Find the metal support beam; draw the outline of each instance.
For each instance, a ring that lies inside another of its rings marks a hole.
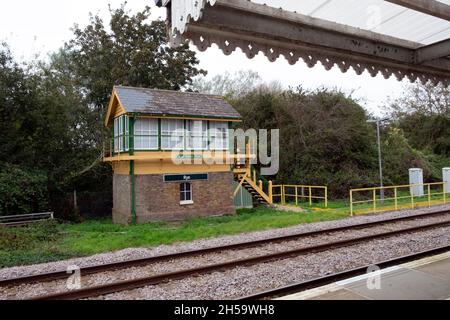
[[[168,12],[168,19],[171,45],[178,45],[188,40],[192,41],[201,52],[216,44],[227,56],[239,47],[250,59],[262,52],[271,62],[283,56],[293,65],[302,59],[312,69],[319,61],[327,71],[336,66],[344,73],[351,68],[359,75],[366,71],[373,76],[381,73],[386,79],[393,75],[399,80],[407,78],[411,81],[419,80],[423,83],[430,81],[436,84],[441,82],[447,85],[450,81],[450,59],[444,58],[446,54],[441,47],[417,51],[422,45],[418,43],[344,25],[256,3],[246,0],[172,0],[168,2],[161,0],[160,5],[166,5]],[[409,3],[432,13],[439,9],[439,5],[432,1],[428,5],[423,1],[401,1],[403,5]],[[449,6],[444,5],[447,10]]]
[[[251,48],[242,48],[247,52],[249,57],[253,57],[257,51],[257,47],[262,47],[267,50],[273,50],[278,46],[294,50],[304,50],[324,55],[328,54],[343,58],[347,55],[351,57],[359,57],[360,61],[369,64],[379,62],[391,67],[395,64],[409,66],[409,70],[429,72],[433,69],[447,77],[450,75],[450,59],[441,59],[410,67],[416,64],[416,48],[404,45],[409,43],[399,40],[397,45],[391,38],[386,37],[387,43],[384,38],[366,37],[364,33],[349,33],[337,32],[328,28],[328,21],[321,25],[321,20],[315,19],[311,21],[302,16],[245,1],[243,7],[238,7],[242,2],[234,0],[225,3],[220,1],[214,6],[206,6],[201,22],[190,22],[187,34],[191,32],[205,35],[210,34],[214,37],[232,42],[233,36],[252,43]]]
[[[418,63],[422,63],[427,61],[431,61],[437,59],[445,57],[450,56],[450,39],[446,39],[446,40],[430,45],[422,47],[416,50],[416,62]]]
[[[236,31],[257,37],[268,39],[285,41],[287,43],[292,43],[319,48],[323,50],[329,49],[339,51],[345,51],[357,54],[370,55],[406,63],[413,63],[413,54],[414,50],[397,45],[384,43],[375,39],[377,38],[369,39],[358,35],[338,33],[334,30],[330,30],[320,25],[307,24],[302,21],[295,21],[283,20],[269,17],[261,12],[251,12],[224,7],[219,5],[208,8],[201,22],[202,27],[225,31]],[[197,26],[194,21],[190,25]]]
[[[433,16],[449,21],[450,21],[450,6],[446,4],[439,1],[433,0],[385,0],[385,1],[399,5],[407,8]]]

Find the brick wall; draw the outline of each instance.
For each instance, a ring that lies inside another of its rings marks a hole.
[[[192,193],[194,204],[190,205],[180,205],[180,183],[165,183],[163,180],[163,175],[136,175],[136,203],[137,219],[139,223],[158,220],[181,220],[192,217],[211,216],[230,214],[234,214],[235,210],[231,188],[233,177],[233,172],[222,172],[218,173],[209,173],[209,177],[208,181],[192,181]]]
[[[129,175],[124,175],[114,174],[113,179],[113,208],[112,212],[113,218],[113,222],[119,224],[129,224],[132,222],[131,209],[131,179]]]

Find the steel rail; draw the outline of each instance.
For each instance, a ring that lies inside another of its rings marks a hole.
[[[447,252],[450,250],[450,245],[440,247],[436,248],[388,260],[361,267],[356,268],[333,274],[304,281],[273,289],[271,289],[253,294],[237,298],[234,300],[254,300],[269,299],[288,295],[327,285],[339,281],[366,274],[368,269],[373,266],[376,266],[382,269],[404,263]]]
[[[263,244],[284,242],[304,237],[316,236],[329,233],[371,227],[396,222],[425,218],[441,215],[449,214],[450,210],[441,210],[427,213],[395,218],[349,225],[288,235],[236,243],[215,247],[184,251],[176,253],[156,256],[146,258],[134,259],[117,262],[96,265],[85,267],[80,270],[82,275],[88,275],[96,273],[139,266],[176,259],[189,257],[216,252],[235,249],[241,249],[258,246]],[[67,278],[70,274],[65,270],[58,271],[0,280],[0,287],[5,286],[13,286],[26,283],[49,281]]]
[[[402,234],[426,230],[450,225],[450,220],[448,221],[428,224],[375,234],[323,244],[290,250],[259,256],[229,261],[221,263],[167,273],[146,277],[89,287],[77,290],[56,293],[48,295],[34,297],[30,300],[71,300],[82,299],[144,287],[149,285],[153,285],[173,280],[183,279],[189,276],[220,271],[240,266],[244,266],[253,265],[259,263],[272,261],[278,259],[283,259],[308,253],[312,253],[354,245],[363,242]]]

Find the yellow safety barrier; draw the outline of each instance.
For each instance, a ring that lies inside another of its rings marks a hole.
[[[430,207],[433,205],[445,204],[449,202],[449,193],[445,191],[448,187],[449,183],[440,182],[436,183],[431,183],[393,186],[355,189],[350,190],[350,213],[352,217],[356,214],[374,213],[404,209],[412,209],[426,206]]]
[[[328,188],[325,186],[296,185],[295,185],[272,185],[272,197],[275,199],[279,199],[280,204],[286,204],[287,200],[294,200],[297,206],[301,200],[307,200],[310,206],[312,206],[314,200],[324,200],[325,207],[328,207]],[[321,195],[315,194],[313,192],[317,190],[322,190]]]

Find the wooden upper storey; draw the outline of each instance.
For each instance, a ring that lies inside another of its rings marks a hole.
[[[240,121],[240,115],[232,107],[219,96],[161,90],[124,87],[114,87],[105,121],[105,125],[112,128],[113,133],[111,138],[106,145],[105,161],[120,161],[136,159],[167,159],[172,151],[187,152],[197,152],[210,151],[214,153],[225,152],[229,156],[230,137],[229,132],[232,122]]]

